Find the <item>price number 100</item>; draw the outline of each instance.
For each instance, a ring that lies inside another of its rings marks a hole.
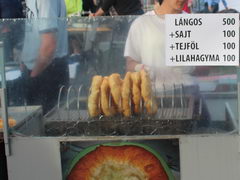
[[[224,37],[235,37],[236,36],[236,32],[233,30],[224,30],[223,33]]]
[[[235,55],[223,55],[224,62],[225,61],[229,61],[227,62],[231,61],[232,61],[232,62],[236,60],[236,59]]]
[[[231,49],[235,49],[236,48],[236,44],[233,42],[224,42],[223,45],[224,49],[229,49],[227,50]]]

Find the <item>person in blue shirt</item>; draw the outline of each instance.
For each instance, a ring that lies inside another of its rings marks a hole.
[[[68,41],[67,24],[65,20],[66,14],[65,0],[26,0],[26,7],[25,11],[27,20],[25,22],[25,31],[22,50],[20,60],[20,69],[22,72],[22,84],[24,89],[24,93],[27,105],[42,105],[43,110],[43,114],[45,114],[51,110],[57,104],[59,89],[63,86],[67,87],[69,80],[69,74],[67,57],[68,51]]]
[[[205,3],[209,4],[208,5],[209,12],[214,13],[218,12],[219,10],[219,4],[220,0],[205,0]],[[221,0],[226,10],[227,8],[228,10],[227,2],[225,0]]]
[[[20,55],[17,56],[17,62],[20,66],[19,69],[21,73],[20,77],[9,82],[8,91],[11,96],[9,96],[9,104],[13,105],[13,106],[26,104],[29,105],[41,105],[44,115],[57,105],[59,89],[63,86],[68,87],[69,80],[68,57],[67,59],[68,51],[68,38],[66,16],[66,6],[64,0],[23,0],[26,2],[23,6],[23,12],[26,19],[18,22],[24,25],[24,31],[18,34],[24,34],[24,38],[22,40],[22,46],[20,50]],[[67,88],[64,88],[62,93],[65,93]],[[60,96],[64,98],[64,94]]]

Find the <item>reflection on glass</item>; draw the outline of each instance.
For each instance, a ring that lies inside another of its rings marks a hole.
[[[76,17],[65,19],[58,19],[57,22],[61,24],[67,24],[66,30],[68,31],[68,45],[69,49],[66,57],[69,71],[69,84],[64,84],[56,89],[53,89],[49,95],[54,95],[55,99],[53,104],[47,104],[51,107],[43,117],[41,103],[32,103],[26,99],[26,94],[29,89],[22,82],[22,78],[28,78],[29,72],[22,70],[19,66],[23,59],[32,59],[30,54],[37,53],[31,48],[40,48],[32,46],[39,36],[34,36],[34,40],[28,40],[28,50],[23,53],[24,45],[24,38],[27,32],[32,30],[30,27],[34,24],[42,24],[51,22],[51,20],[42,19],[30,21],[20,20],[2,21],[0,25],[10,24],[14,24],[15,28],[19,29],[18,33],[10,32],[9,37],[17,36],[18,44],[10,48],[6,47],[5,51],[12,52],[7,54],[13,54],[12,58],[5,58],[6,64],[6,75],[8,90],[8,96],[9,114],[19,121],[14,129],[19,134],[41,136],[77,136],[84,135],[95,136],[118,135],[166,135],[206,133],[231,133],[237,131],[237,75],[235,67],[190,67],[196,71],[189,71],[188,76],[173,76],[173,72],[166,76],[166,69],[154,67],[156,69],[149,72],[151,95],[148,102],[156,102],[157,110],[154,114],[148,114],[146,107],[147,102],[141,95],[141,84],[137,85],[140,93],[139,98],[139,113],[134,112],[135,105],[133,99],[134,96],[131,84],[129,90],[129,100],[127,105],[130,110],[130,116],[126,117],[121,111],[122,103],[121,99],[123,90],[120,82],[119,100],[114,102],[115,95],[113,95],[110,85],[106,92],[108,93],[106,106],[111,109],[118,107],[115,114],[109,117],[101,111],[101,98],[100,83],[95,101],[95,108],[99,108],[99,114],[92,118],[89,117],[88,110],[88,99],[93,90],[92,85],[92,79],[96,74],[104,78],[113,74],[119,74],[121,81],[124,79],[127,71],[126,59],[124,56],[124,51],[129,29],[132,23],[137,17],[132,16],[116,17],[82,18]],[[50,86],[50,81],[55,82],[55,76],[49,75],[45,77],[46,83],[34,85],[34,92],[37,93],[43,87]],[[188,71],[188,67],[178,67],[175,73]],[[146,51],[149,47],[147,42],[142,44],[142,48]],[[44,96],[34,102],[40,102],[47,97]],[[61,77],[63,73],[60,67],[58,76]],[[60,46],[57,49],[58,53],[63,53]],[[181,78],[184,81],[176,82],[177,78]],[[4,39],[5,34],[1,34],[1,39]],[[32,98],[36,100],[34,94],[32,94]],[[191,83],[186,83],[191,78]],[[151,104],[147,107],[153,108]],[[151,57],[151,54],[145,57]],[[158,46],[155,50],[159,50]],[[33,123],[25,123],[30,121]]]

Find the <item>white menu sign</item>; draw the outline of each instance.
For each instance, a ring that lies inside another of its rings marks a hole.
[[[177,15],[170,14],[166,16],[166,58],[166,65],[171,66],[239,66],[239,14],[181,14]]]

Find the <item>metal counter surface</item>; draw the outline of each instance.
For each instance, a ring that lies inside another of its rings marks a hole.
[[[30,119],[36,115],[37,114],[35,113],[40,114],[42,113],[42,109],[41,106],[17,106],[15,107],[9,107],[8,110],[8,116],[11,117],[16,120],[16,124],[13,128],[13,129],[17,129],[22,128],[20,127]],[[4,132],[3,131],[3,129],[0,129],[0,133]],[[0,117],[1,115],[1,110],[0,112]]]

